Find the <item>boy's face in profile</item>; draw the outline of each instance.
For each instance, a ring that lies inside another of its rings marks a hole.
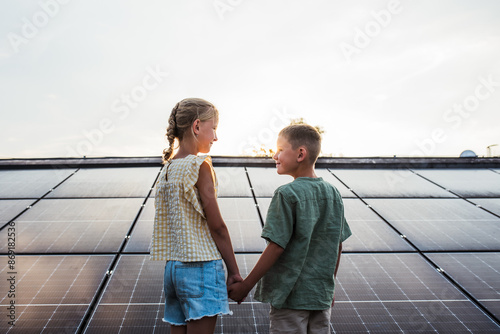
[[[298,163],[297,158],[299,154],[299,148],[294,149],[287,139],[279,135],[277,142],[277,149],[276,153],[273,157],[276,163],[277,171],[278,174],[282,175],[284,174],[293,176],[298,167]]]

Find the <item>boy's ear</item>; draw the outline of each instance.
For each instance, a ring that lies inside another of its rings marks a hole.
[[[301,162],[305,160],[307,156],[307,150],[304,146],[300,146],[299,149],[297,158],[297,162]]]

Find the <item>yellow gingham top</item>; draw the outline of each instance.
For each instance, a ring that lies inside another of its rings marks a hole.
[[[211,235],[201,203],[198,190],[195,185],[197,181],[201,164],[205,161],[212,165],[210,156],[200,156],[190,155],[184,158],[171,160],[163,169],[156,184],[154,229],[151,243],[150,260],[174,260],[183,262],[206,261],[221,259],[221,256]],[[216,194],[217,192],[217,181],[212,167]]]

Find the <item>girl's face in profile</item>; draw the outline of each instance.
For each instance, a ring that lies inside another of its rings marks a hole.
[[[205,121],[199,123],[199,131],[197,139],[198,141],[198,148],[199,152],[204,153],[209,153],[210,149],[214,142],[218,140],[216,132],[218,124],[218,122],[214,117],[212,119]]]

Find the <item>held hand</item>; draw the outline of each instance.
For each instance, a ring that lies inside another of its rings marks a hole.
[[[228,294],[231,299],[241,304],[244,300],[248,294],[249,292],[248,288],[245,286],[244,282],[237,282],[228,287]]]
[[[237,282],[242,282],[243,280],[239,273],[238,274],[228,275],[227,280],[227,287],[228,287]]]

